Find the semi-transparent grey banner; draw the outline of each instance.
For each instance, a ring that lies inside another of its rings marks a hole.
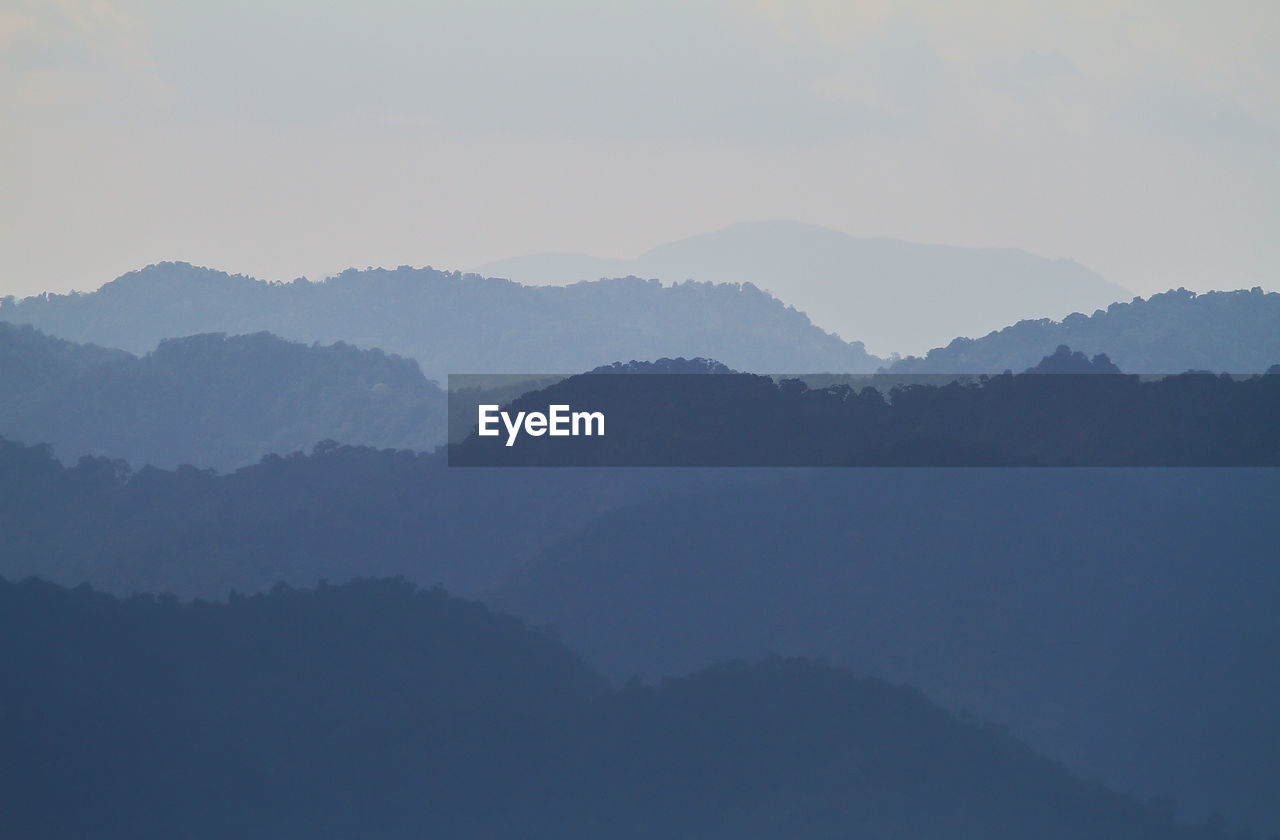
[[[472,374],[449,376],[449,462],[451,466],[661,466],[1280,466],[1280,375],[1234,376],[1203,374],[1152,376],[1110,374],[930,375],[763,375],[732,373],[593,373],[576,375]]]

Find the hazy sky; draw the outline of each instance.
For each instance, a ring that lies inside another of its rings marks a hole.
[[[178,259],[271,279],[322,276],[347,266],[412,264],[461,269],[506,256],[549,250],[631,257],[653,245],[744,220],[784,218],[812,222],[858,234],[954,244],[1015,246],[1053,257],[1072,256],[1140,294],[1169,288],[1280,287],[1280,3],[1269,1],[1112,0],[852,2],[606,0],[529,2],[38,0],[0,0],[0,295],[94,288],[121,273],[159,260]]]

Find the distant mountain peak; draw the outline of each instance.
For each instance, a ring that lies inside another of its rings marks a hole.
[[[802,221],[744,221],[710,233],[658,245],[633,259],[610,259],[580,255],[544,254],[489,263],[479,270],[532,285],[558,285],[627,274],[657,278],[669,284],[690,279],[720,283],[751,284],[808,314],[815,324],[848,340],[860,340],[878,354],[921,352],[959,335],[981,334],[1023,318],[1064,316],[1078,310],[1093,311],[1132,294],[1071,259],[1050,259],[1012,248],[985,248],[924,244],[886,238],[862,238]]]

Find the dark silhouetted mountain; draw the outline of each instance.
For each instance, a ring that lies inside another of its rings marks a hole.
[[[439,582],[465,595],[495,586],[504,574],[554,540],[578,528],[602,511],[644,499],[763,479],[752,471],[622,470],[519,470],[496,476],[492,471],[448,469],[443,455],[343,446],[324,441],[309,455],[268,456],[259,463],[224,476],[186,466],[170,471],[148,467],[131,474],[125,462],[86,456],[69,469],[58,462],[45,446],[27,447],[0,439],[0,575],[17,578],[35,574],[72,586],[84,581],[114,592],[170,591],[184,597],[224,597],[229,590],[260,591],[280,580],[297,585],[369,575],[405,575],[425,586]]]
[[[1280,481],[1272,470],[1159,470],[829,470],[801,480],[648,503],[603,515],[572,538],[557,541],[488,601],[540,626],[552,625],[568,645],[614,678],[659,678],[735,657],[754,658],[767,652],[818,657],[865,674],[918,686],[945,705],[1011,726],[1014,734],[1083,774],[1144,795],[1172,794],[1183,812],[1199,819],[1218,809],[1234,823],[1266,832],[1280,831],[1280,705],[1279,567]]]
[[[89,590],[0,581],[0,745],[0,833],[14,838],[351,838],[645,838],[920,838],[1169,840],[1222,837],[1216,830],[1178,828],[1159,810],[1081,781],[996,728],[960,721],[918,693],[793,659],[719,667],[661,685],[612,691],[557,644],[475,604],[394,581],[364,581],[303,591],[285,588],[220,605],[144,596],[122,601]]]
[[[605,260],[577,255],[544,254],[489,263],[481,271],[524,283],[557,284],[632,274],[671,282],[689,279],[719,283],[750,282],[804,311],[823,328],[863,342],[878,354],[921,352],[959,335],[981,334],[1027,317],[1063,317],[1075,311],[1089,311],[1129,297],[1131,293],[1073,261],[1047,259],[1014,249],[968,248],[918,244],[889,239],[865,239],[790,220],[736,224],[720,231],[659,246],[632,260]],[[775,365],[772,369],[749,368],[761,372],[805,369]],[[712,353],[737,368],[732,359]]]
[[[864,673],[918,685],[947,704],[1005,723],[1044,752],[1145,796],[1172,792],[1196,816],[1220,808],[1236,822],[1273,830],[1280,822],[1271,803],[1280,772],[1270,745],[1279,742],[1276,602],[1280,595],[1275,555],[1280,484],[1270,470],[832,470],[806,483],[783,471],[770,481],[751,471],[514,469],[505,471],[445,469],[440,456],[325,445],[312,456],[271,457],[231,475],[146,469],[130,477],[123,464],[89,457],[66,469],[43,448],[0,443],[0,573],[12,578],[35,574],[70,584],[88,581],[122,592],[168,590],[207,597],[264,589],[280,578],[298,584],[391,573],[476,593],[545,552],[494,599],[539,625],[553,624],[568,643],[613,676],[681,674],[707,663],[768,653],[817,655]],[[734,480],[758,489],[715,490]]]
[[[71,591],[34,581],[21,584],[0,583],[0,700],[3,704],[0,834],[17,838],[405,837],[416,822],[417,836],[462,836],[444,831],[483,817],[485,802],[513,807],[560,734],[606,687],[562,647],[476,605],[393,581],[366,581],[305,592],[279,587],[268,596],[232,597],[230,604],[180,604],[173,598],[138,597],[122,602],[83,588]]]
[[[880,387],[842,383],[810,389],[804,381],[751,374],[662,375],[662,365],[621,366],[567,378],[513,400],[504,410],[511,416],[532,415],[558,405],[596,412],[608,421],[607,433],[588,436],[525,436],[517,442],[500,432],[485,437],[474,433],[450,448],[450,464],[464,466],[1280,466],[1280,380],[1264,376],[1240,377],[1186,374],[1145,381],[1136,376],[1097,374],[1115,369],[1102,354],[1091,361],[1064,348],[1037,367],[1054,375],[1033,372],[967,379],[938,376],[937,381],[899,385],[891,374]],[[672,371],[682,364],[709,374],[706,361],[667,360]],[[876,383],[879,377],[862,377],[863,383]]]
[[[1060,345],[1052,355],[1047,356],[1034,366],[1027,369],[1026,373],[1039,374],[1119,374],[1123,372],[1104,354],[1097,354],[1091,359],[1079,351],[1072,351],[1067,345]]]
[[[566,373],[582,371],[619,359],[710,356],[743,370],[870,371],[881,363],[856,344],[849,344],[813,326],[807,317],[749,284],[682,283],[668,286],[635,278],[583,283],[561,288],[527,287],[504,280],[424,269],[348,271],[321,282],[270,283],[179,263],[164,263],[122,276],[89,294],[46,295],[0,304],[0,320],[30,324],[59,337],[146,352],[164,338],[206,332],[247,333],[263,331],[306,343],[343,341],[417,359],[427,376],[441,381],[449,373],[480,372]]]
[[[294,344],[264,333],[234,337],[214,333],[164,341],[145,357],[57,340],[33,329],[0,322],[0,434],[32,443],[50,443],[60,457],[72,459],[87,453],[122,459],[136,466],[147,464],[170,467],[188,463],[225,471],[257,461],[266,454],[308,450],[322,439],[388,448],[432,449],[445,440],[446,399],[443,390],[425,379],[413,361],[339,343],[329,346]]]
[[[1264,293],[1256,287],[1248,291],[1212,292],[1198,295],[1184,289],[1113,304],[1088,316],[1076,312],[1059,322],[1048,320],[1024,320],[978,339],[958,338],[920,358],[905,358],[890,365],[889,370],[896,373],[994,373],[1028,368],[1062,344],[1087,354],[1104,353],[1124,371],[1132,373],[1178,373],[1191,370],[1237,373],[1261,373],[1280,356],[1280,293]]]

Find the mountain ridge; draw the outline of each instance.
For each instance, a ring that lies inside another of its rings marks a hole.
[[[63,341],[27,325],[16,327],[0,320],[0,386],[0,434],[30,443],[49,443],[60,456],[71,461],[86,453],[124,459],[134,466],[191,464],[227,472],[271,454],[287,454],[325,440],[393,448],[432,449],[445,441],[446,394],[421,374],[416,362],[376,350],[365,350],[340,342],[329,345],[292,343],[265,332],[231,337],[215,332],[162,340],[144,356]]]
[[[585,370],[620,359],[710,355],[740,369],[870,371],[882,363],[856,342],[850,343],[815,327],[806,315],[748,283],[683,283],[667,285],[630,276],[553,288],[524,286],[504,279],[424,268],[349,270],[320,282],[273,283],[170,261],[125,274],[92,293],[41,296],[0,302],[0,320],[32,325],[61,338],[147,352],[163,338],[209,332],[238,334],[268,331],[288,340],[330,343],[338,340],[416,359],[427,377],[442,381],[448,373],[540,373]]]
[[[957,336],[990,330],[1033,315],[1061,317],[1130,297],[1131,293],[1071,259],[1047,259],[1016,248],[981,248],[917,243],[885,237],[857,237],[834,229],[792,221],[746,222],[655,246],[634,259],[610,259],[578,254],[543,254],[486,263],[479,270],[525,282],[555,284],[627,274],[678,281],[690,278],[712,282],[749,281],[808,313],[814,322],[844,338],[861,340],[878,355],[921,351]]]
[[[1207,828],[1176,825],[1165,811],[1079,779],[998,729],[955,718],[918,692],[794,658],[722,665],[653,686],[608,687],[561,644],[479,604],[392,580],[362,580],[301,590],[278,586],[269,593],[213,604],[146,595],[121,601],[81,587],[72,591],[35,580],[12,584],[0,579],[0,667],[16,679],[0,682],[0,742],[18,761],[0,767],[0,830],[27,838],[85,836],[139,840],[180,837],[509,837],[573,840],[606,836],[638,840],[686,836],[708,838],[949,837],[1159,840],[1212,838]]]
[[[1090,315],[1074,313],[1057,322],[1051,319],[1022,320],[978,338],[958,337],[920,357],[906,357],[890,363],[884,370],[894,373],[991,373],[1026,369],[1063,344],[1086,354],[1104,353],[1123,370],[1140,374],[1179,373],[1191,370],[1247,374],[1264,372],[1280,355],[1280,294],[1255,287],[1248,290],[1216,291],[1197,294],[1182,288],[1128,301],[1118,301]]]
[[[1280,684],[1274,652],[1280,640],[1272,608],[1280,586],[1273,558],[1280,527],[1271,512],[1278,499],[1274,469],[942,469],[823,470],[756,487],[729,488],[618,507],[544,549],[483,600],[536,625],[549,625],[590,664],[616,680],[662,678],[722,660],[776,654],[815,657],[855,672],[919,687],[940,703],[1010,726],[1015,735],[1087,776],[1148,795],[1168,794],[1194,819],[1217,810],[1266,836],[1280,828],[1280,811],[1272,797],[1280,767],[1270,746],[1280,734],[1280,718],[1272,699]]]

